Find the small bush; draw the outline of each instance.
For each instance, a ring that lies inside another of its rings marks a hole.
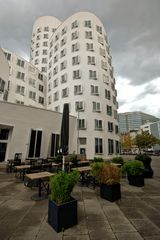
[[[50,178],[51,197],[51,200],[55,201],[58,204],[60,204],[68,202],[70,200],[70,196],[73,189],[73,188],[78,181],[79,179],[79,173],[78,171],[74,171],[70,173],[62,172],[61,172]]]
[[[93,162],[104,162],[103,158],[98,157],[94,157]]]
[[[145,162],[151,162],[152,158],[151,160],[151,157],[146,154],[139,154],[135,156],[135,160],[138,160],[143,162],[147,161]]]
[[[142,162],[137,160],[134,160],[126,162],[123,166],[123,172],[125,172],[129,175],[134,175],[132,176],[138,175],[142,175],[144,171],[144,167]]]
[[[62,163],[63,156],[59,154],[56,156],[55,162],[56,160],[56,163]]]
[[[93,175],[99,183],[102,183],[108,185],[113,185],[119,183],[120,183],[121,172],[119,168],[115,166],[110,164],[111,163],[95,163],[93,164],[92,165],[92,173]]]
[[[124,162],[123,158],[119,156],[120,157],[114,157],[112,160],[113,163],[115,163],[123,165],[124,163]]]
[[[76,165],[78,161],[77,156],[77,155],[73,153],[74,154],[69,155],[69,159],[72,163]]]

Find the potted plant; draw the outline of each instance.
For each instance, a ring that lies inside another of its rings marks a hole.
[[[120,181],[121,173],[120,168],[109,163],[102,162],[92,163],[92,173],[95,178],[100,184],[100,196],[103,198],[112,202],[117,200],[121,198]]]
[[[69,155],[69,159],[73,166],[74,167],[76,167],[78,162],[77,156],[74,152],[73,154]]]
[[[77,224],[77,200],[70,196],[73,189],[73,188],[79,179],[79,173],[76,171],[70,172],[72,173],[61,172],[50,178],[50,185],[51,193],[48,206],[48,223],[57,231],[55,232],[59,232],[72,226],[76,224]]]
[[[123,158],[120,156],[116,157],[115,156],[112,160],[112,163],[121,164],[122,167],[124,163],[124,162]]]
[[[137,160],[133,160],[131,161],[127,161],[123,166],[123,171],[127,173],[128,180],[130,185],[134,185],[135,186],[140,187],[144,186],[144,174],[143,176],[144,171],[144,167],[142,162]]]
[[[138,154],[135,158],[135,159],[143,162],[144,168],[144,178],[152,178],[153,176],[153,169],[151,168],[151,164],[152,158],[146,154]]]
[[[94,157],[93,160],[93,162],[103,162],[104,161],[103,158],[99,157]]]

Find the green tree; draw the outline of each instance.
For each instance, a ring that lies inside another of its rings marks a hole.
[[[142,132],[142,133],[137,135],[134,140],[135,142],[135,143],[141,152],[142,149],[152,148],[151,147],[156,144],[160,144],[160,140],[155,137],[151,134],[147,132]]]

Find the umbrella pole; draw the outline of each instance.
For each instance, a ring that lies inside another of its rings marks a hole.
[[[66,170],[65,169],[65,156],[63,154],[62,165],[62,171]]]

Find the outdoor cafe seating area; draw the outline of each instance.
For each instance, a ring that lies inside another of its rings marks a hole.
[[[41,158],[28,158],[24,160],[26,161],[22,161],[22,154],[20,153],[16,153],[14,159],[8,159],[7,163],[6,170],[9,173],[13,173],[15,174],[15,178],[18,179],[23,182],[25,187],[36,188],[37,188],[38,191],[37,196],[33,196],[33,200],[38,200],[46,198],[49,193],[49,177],[62,170],[62,162],[58,163],[56,162],[56,158],[49,158],[45,159]],[[84,155],[77,155],[77,160],[78,160],[76,165],[69,161],[69,157],[65,155],[65,163],[64,165],[65,171],[69,172],[73,170],[78,170],[80,174],[80,176],[79,183],[83,186],[90,186],[95,187],[95,183],[94,179],[91,174],[91,167],[90,165],[91,161],[87,160]]]

